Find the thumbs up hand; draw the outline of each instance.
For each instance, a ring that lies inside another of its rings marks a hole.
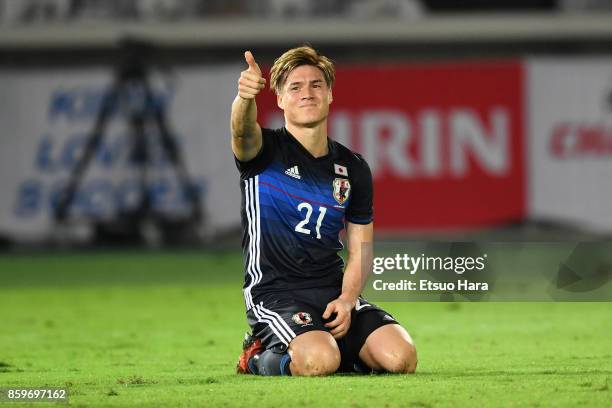
[[[246,51],[244,54],[248,67],[246,70],[242,71],[238,83],[238,95],[244,99],[254,99],[259,92],[265,87],[266,80],[262,76],[261,70],[256,62],[254,57],[250,51]]]

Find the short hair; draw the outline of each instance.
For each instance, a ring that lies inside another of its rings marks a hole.
[[[331,88],[335,80],[335,69],[332,61],[328,58],[318,53],[315,49],[308,45],[293,48],[287,51],[275,60],[270,72],[270,89],[279,94],[286,81],[287,77],[291,71],[299,66],[306,65],[310,65],[319,68],[322,72],[328,87]]]

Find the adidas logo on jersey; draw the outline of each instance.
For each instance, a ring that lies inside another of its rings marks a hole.
[[[298,166],[297,165],[290,168],[285,171],[285,174],[297,179],[301,179],[301,175],[300,177]]]

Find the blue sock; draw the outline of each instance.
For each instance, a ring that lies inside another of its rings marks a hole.
[[[271,349],[269,349],[249,360],[249,367],[253,373],[266,376],[291,375],[290,367],[291,357],[287,352],[282,352],[280,353]],[[251,364],[257,368],[251,369]]]
[[[280,369],[281,375],[287,375],[291,376],[290,364],[291,362],[291,357],[289,353],[285,353],[282,358],[280,362]]]

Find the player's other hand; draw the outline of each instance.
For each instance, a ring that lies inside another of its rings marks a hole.
[[[346,335],[350,327],[351,321],[351,312],[354,305],[350,302],[346,300],[338,298],[329,303],[328,303],[323,315],[323,319],[328,319],[335,313],[336,315],[334,320],[325,324],[326,327],[331,329],[330,332],[335,339],[339,339]]]
[[[265,87],[266,80],[262,77],[262,73],[253,55],[250,51],[246,51],[244,55],[248,68],[242,72],[238,81],[238,95],[244,99],[254,99],[259,92]]]

